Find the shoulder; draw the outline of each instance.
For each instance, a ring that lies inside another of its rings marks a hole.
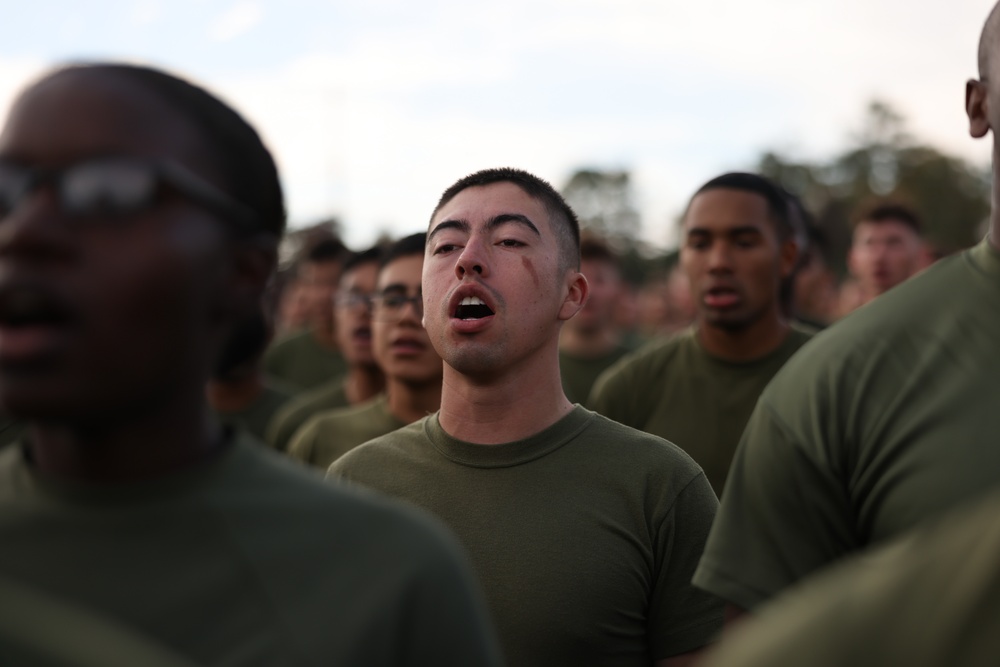
[[[331,471],[343,475],[349,471],[364,469],[372,465],[377,467],[392,461],[418,458],[431,444],[425,428],[426,423],[430,416],[398,429],[372,439],[346,453],[331,467]]]

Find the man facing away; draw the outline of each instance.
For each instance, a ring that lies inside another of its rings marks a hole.
[[[850,554],[892,538],[1000,484],[1000,450],[995,439],[1000,426],[996,387],[1000,366],[1000,210],[993,208],[988,237],[972,249],[939,261],[823,333],[780,371],[758,401],[737,452],[723,502],[694,583],[728,600],[736,609],[753,609],[813,573]],[[980,79],[968,82],[966,104],[972,136],[981,137],[994,130],[993,155],[998,158],[995,130],[1000,127],[1000,50],[997,43],[998,11],[994,7],[980,41]],[[994,202],[1000,188],[993,173]]]
[[[595,411],[622,423],[670,440],[685,450],[704,469],[717,495],[721,495],[737,444],[760,393],[783,364],[809,339],[810,335],[789,325],[782,306],[782,287],[795,266],[797,249],[787,200],[781,189],[763,177],[747,173],[729,173],[710,180],[694,194],[683,217],[680,263],[691,287],[696,313],[695,326],[683,333],[650,343],[606,371],[595,386],[590,404]]]
[[[467,566],[442,528],[408,510],[338,489],[266,448],[219,426],[205,401],[204,388],[238,325],[259,311],[261,296],[273,270],[284,221],[283,195],[274,162],[258,136],[240,115],[205,90],[158,70],[113,63],[60,69],[28,88],[15,103],[0,136],[0,405],[29,426],[22,442],[0,450],[0,576],[138,634],[199,665],[358,665],[499,664]]]
[[[505,654],[511,665],[686,665],[720,627],[720,604],[689,585],[693,566],[713,517],[716,499],[701,470],[676,446],[572,405],[563,392],[557,364],[560,325],[580,310],[587,298],[588,284],[579,271],[579,233],[575,215],[549,183],[518,169],[491,169],[465,177],[445,191],[431,219],[423,271],[424,327],[445,363],[440,412],[353,450],[332,465],[330,473],[408,500],[437,514],[457,533],[471,555],[497,623]]]
[[[421,273],[423,264],[426,234],[422,232],[404,238],[386,250],[377,276],[376,291],[372,298],[372,348],[375,358],[386,378],[385,392],[370,401],[354,407],[324,412],[311,419],[295,434],[288,448],[291,456],[325,470],[338,458],[358,445],[407,425],[436,411],[440,405],[442,374],[442,361],[432,346],[422,325]]]

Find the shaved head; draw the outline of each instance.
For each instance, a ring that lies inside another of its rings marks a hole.
[[[989,75],[990,62],[998,37],[998,29],[1000,29],[1000,2],[991,9],[991,11],[984,25],[981,35],[979,44],[978,59],[979,75],[980,79],[986,79]]]

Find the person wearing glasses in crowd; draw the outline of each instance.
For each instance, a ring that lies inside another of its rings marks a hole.
[[[432,216],[423,263],[424,326],[445,367],[440,412],[354,449],[332,464],[330,474],[410,501],[442,517],[468,549],[487,594],[507,661],[519,667],[562,665],[669,666],[690,664],[722,625],[722,605],[716,598],[696,590],[690,582],[718,503],[701,469],[676,446],[571,404],[562,390],[557,347],[562,323],[577,313],[588,297],[588,283],[580,271],[579,230],[575,214],[550,184],[522,170],[492,169],[464,177],[446,190]]]
[[[497,665],[500,660],[470,571],[452,537],[431,517],[326,483],[321,477],[219,424],[210,413],[203,390],[238,325],[257,311],[274,266],[286,216],[275,162],[251,126],[234,110],[202,88],[155,69],[119,64],[94,64],[61,68],[32,85],[16,100],[0,135],[0,406],[29,425],[24,439],[0,453],[0,576],[122,626],[199,665]]]
[[[347,364],[347,372],[319,387],[296,396],[278,411],[267,428],[266,441],[278,450],[285,451],[293,435],[311,418],[319,413],[364,403],[373,398],[383,390],[385,383],[384,374],[375,359],[372,348],[371,299],[374,292],[382,248],[377,246],[353,255],[346,260],[335,298],[337,343]]]
[[[290,456],[326,470],[332,462],[358,445],[412,423],[438,410],[441,398],[442,362],[422,325],[421,272],[424,261],[425,233],[419,233],[404,238],[388,248],[382,260],[372,301],[372,346],[375,358],[386,377],[386,391],[363,405],[320,414],[307,422],[293,437],[288,448]]]

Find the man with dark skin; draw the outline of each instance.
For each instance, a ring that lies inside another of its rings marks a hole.
[[[29,425],[25,439],[0,453],[0,574],[119,624],[198,664],[498,665],[470,578],[450,539],[431,520],[333,487],[282,457],[219,426],[205,402],[204,388],[236,326],[259,309],[284,225],[283,197],[273,160],[255,132],[235,111],[201,88],[155,69],[101,63],[58,70],[32,86],[15,102],[0,139],[0,406]]]
[[[589,405],[596,411],[619,422],[668,439],[684,449],[703,468],[717,495],[721,496],[738,440],[761,392],[780,367],[811,337],[791,326],[782,303],[782,285],[791,275],[798,252],[785,194],[774,184],[755,174],[731,173],[710,180],[692,198],[683,219],[680,263],[689,284],[696,311],[695,325],[684,333],[654,341],[607,370],[596,383]]]
[[[689,577],[718,504],[701,470],[675,445],[608,420],[572,403],[564,395],[559,373],[558,344],[561,324],[580,310],[587,298],[588,283],[579,270],[579,230],[575,214],[550,184],[519,169],[490,169],[462,178],[444,192],[430,222],[422,278],[424,328],[445,365],[440,412],[351,450],[332,465],[329,473],[418,504],[444,519],[468,549],[487,594],[507,660],[520,667],[567,665],[670,667],[690,664],[721,625],[722,605],[713,597],[694,594]]]
[[[939,261],[824,332],[779,372],[760,398],[741,441],[720,510],[693,582],[730,602],[732,613],[754,609],[807,577],[852,554],[890,540],[996,487],[1000,480],[1000,449],[995,445],[1000,426],[996,387],[1000,368],[1000,212],[994,204],[987,238],[971,249]],[[999,157],[995,132],[1000,126],[1000,55],[998,10],[994,8],[984,28],[980,44],[980,78],[967,83],[966,104],[970,133],[978,139],[993,130],[993,161]],[[997,172],[993,172],[994,203],[1000,199]]]

